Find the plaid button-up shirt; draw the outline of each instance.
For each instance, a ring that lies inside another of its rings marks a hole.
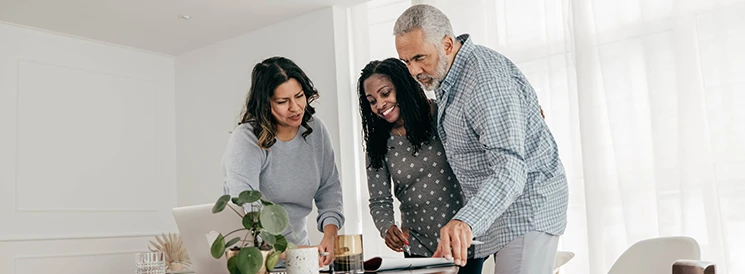
[[[481,257],[495,253],[514,239],[530,231],[538,231],[560,236],[565,231],[568,196],[567,181],[554,139],[542,117],[536,93],[520,70],[506,57],[488,48],[473,44],[468,34],[458,37],[461,46],[447,75],[436,92],[438,103],[438,130],[451,166],[461,184],[466,204],[454,217],[470,225],[475,237],[487,244],[476,246],[475,255]]]

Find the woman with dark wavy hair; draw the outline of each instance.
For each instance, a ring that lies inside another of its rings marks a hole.
[[[422,88],[409,73],[405,64],[398,59],[391,58],[381,61],[372,61],[364,68],[358,81],[358,91],[367,160],[367,173],[371,215],[387,246],[394,251],[403,252],[405,257],[431,257],[437,249],[440,228],[448,222],[463,205],[460,186],[447,161],[442,143],[437,137],[436,124],[436,104],[427,98]],[[458,273],[481,273],[483,258],[473,259],[473,246],[469,250],[469,259],[465,267],[461,267]],[[401,226],[395,223],[392,192],[400,202]]]
[[[322,256],[320,264],[327,265],[333,260],[334,240],[345,219],[342,213],[342,192],[329,133],[322,121],[313,115],[316,110],[309,104],[320,96],[311,81],[295,63],[285,57],[271,57],[254,66],[251,78],[251,85],[241,121],[231,134],[222,161],[224,176],[224,193],[236,196],[244,190],[260,190],[265,198],[284,207],[288,213],[291,227],[282,234],[290,241],[299,246],[311,245],[307,235],[306,222],[314,200],[318,209],[317,224],[324,236],[318,247],[320,252],[328,252],[327,256]]]

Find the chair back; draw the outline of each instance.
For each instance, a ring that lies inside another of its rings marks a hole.
[[[687,237],[660,237],[641,241],[636,243],[627,249],[616,261],[611,268],[608,274],[627,274],[631,273],[638,274],[654,274],[671,273],[673,265],[677,260],[685,259],[692,260],[700,260],[700,249],[699,245],[693,238]]]

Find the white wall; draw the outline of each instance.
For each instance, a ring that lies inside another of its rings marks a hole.
[[[177,205],[211,203],[221,193],[222,181],[219,164],[229,132],[235,126],[249,86],[250,71],[254,64],[269,56],[282,55],[294,60],[307,72],[322,96],[315,104],[318,116],[325,122],[331,134],[343,185],[347,223],[341,233],[361,233],[363,223],[370,223],[366,208],[360,208],[366,198],[365,188],[360,181],[360,142],[354,133],[359,132],[355,93],[351,87],[356,74],[350,76],[347,19],[344,9],[334,7],[321,10],[173,58],[109,44],[0,23],[0,220],[0,273],[129,273],[133,272],[132,253],[145,251],[146,242],[161,232],[176,231],[170,209]],[[364,230],[366,255],[373,255],[382,242],[372,226]],[[321,235],[311,228],[311,240],[317,242]],[[314,218],[309,218],[309,227],[315,228]]]
[[[345,232],[360,232],[359,189],[355,166],[355,147],[360,145],[351,138],[355,120],[351,118],[354,94],[350,89],[346,32],[346,21],[344,10],[339,8],[326,8],[250,33],[184,54],[175,59],[177,91],[176,97],[178,173],[178,205],[212,203],[222,192],[223,179],[219,165],[230,131],[236,126],[250,85],[250,76],[253,66],[265,58],[279,55],[293,60],[307,73],[319,91],[320,97],[314,104],[317,114],[325,123],[331,134],[336,155],[336,161],[342,177],[347,223]],[[312,242],[318,242],[320,237],[315,228],[315,213],[311,213],[308,227]]]
[[[171,57],[0,23],[0,220],[0,273],[134,273],[133,253],[145,250],[147,240],[159,232],[176,231],[170,210],[176,203],[174,71]]]
[[[333,136],[338,136],[338,120],[336,116],[336,92],[332,18],[331,9],[326,9],[309,14],[178,56],[175,60],[176,82],[176,134],[178,162],[178,205],[189,205],[214,202],[222,193],[223,180],[220,168],[220,162],[230,131],[237,125],[250,83],[251,70],[255,64],[268,57],[279,55],[292,59],[307,73],[319,91],[320,97],[315,104],[318,116],[322,118]],[[334,148],[338,149],[337,142]]]

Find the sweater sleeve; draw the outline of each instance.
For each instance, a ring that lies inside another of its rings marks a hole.
[[[367,182],[369,194],[369,207],[371,216],[376,227],[379,230],[381,237],[385,238],[385,234],[388,228],[394,224],[394,216],[391,180],[389,172],[386,163],[384,162],[382,167],[378,169],[370,167],[370,158],[367,157],[366,165],[368,166],[366,173],[367,173]]]
[[[237,196],[242,192],[246,190],[259,190],[259,180],[262,167],[265,162],[267,155],[266,151],[258,146],[258,140],[247,125],[241,125],[234,130],[229,139],[223,158],[224,180],[224,194],[229,194],[232,196]]]
[[[322,161],[323,165],[321,177],[321,182],[319,188],[316,193],[315,198],[316,205],[318,209],[318,216],[316,220],[318,225],[318,230],[323,232],[324,225],[333,224],[340,228],[344,225],[345,219],[343,212],[343,199],[340,180],[335,161],[334,152],[329,133],[326,127],[318,120],[319,132],[313,134],[322,134],[323,141],[322,152]]]

